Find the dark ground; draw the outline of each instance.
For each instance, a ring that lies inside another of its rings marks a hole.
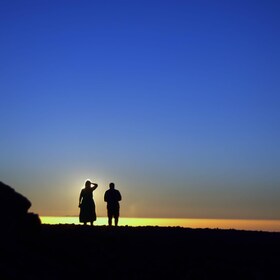
[[[0,280],[13,279],[122,279],[256,279],[279,279],[280,249],[280,233],[228,230],[170,228],[156,227],[124,227],[112,228],[101,226],[49,225],[43,225],[39,237],[24,236],[2,237],[0,247]]]

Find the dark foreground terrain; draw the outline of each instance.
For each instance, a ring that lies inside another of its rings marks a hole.
[[[279,279],[280,249],[280,233],[227,230],[170,228],[152,227],[127,227],[111,228],[103,226],[89,227],[70,225],[42,225],[40,234],[35,236],[26,236],[18,235],[1,238],[0,267],[0,279],[98,279],[248,279]]]

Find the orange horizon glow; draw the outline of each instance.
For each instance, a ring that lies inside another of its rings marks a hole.
[[[172,218],[138,218],[124,217],[119,219],[119,226],[130,226],[134,227],[141,226],[149,226],[172,227],[197,228],[224,229],[248,230],[261,231],[280,232],[280,220],[256,220],[234,219],[194,219]],[[40,217],[43,224],[73,224],[77,225],[79,224],[79,217],[65,217],[45,216]],[[93,224],[99,226],[107,225],[107,217],[99,217]]]

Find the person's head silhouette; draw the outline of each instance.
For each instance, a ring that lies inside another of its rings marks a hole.
[[[110,189],[114,189],[115,188],[115,184],[114,183],[110,183],[109,186]]]
[[[85,187],[88,188],[91,186],[91,181],[87,180],[85,183]]]

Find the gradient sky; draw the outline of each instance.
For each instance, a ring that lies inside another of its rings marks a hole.
[[[87,177],[100,185],[95,194],[98,216],[107,215],[103,195],[111,180],[122,193],[121,216],[142,217],[223,218],[280,219],[280,94],[280,2],[251,0],[189,1],[128,1],[28,0],[22,1],[2,0],[0,6],[0,179],[31,199],[33,205],[31,210],[42,215],[78,215],[78,194]]]

